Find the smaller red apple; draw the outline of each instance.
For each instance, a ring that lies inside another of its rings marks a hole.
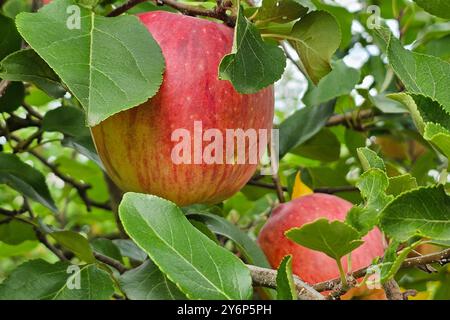
[[[292,264],[293,272],[306,282],[313,284],[339,277],[339,271],[335,261],[323,253],[306,248],[290,240],[285,236],[285,232],[291,229],[314,221],[320,218],[326,218],[330,220],[345,220],[346,214],[353,205],[349,202],[333,195],[316,193],[297,198],[287,203],[282,204],[275,209],[259,234],[258,241],[261,247],[273,268],[277,268],[283,257],[289,254],[293,256]],[[370,265],[374,258],[383,255],[384,249],[382,234],[378,229],[374,229],[368,235],[363,238],[364,244],[352,252],[352,269],[355,270]],[[347,258],[341,259],[346,271],[347,269]]]

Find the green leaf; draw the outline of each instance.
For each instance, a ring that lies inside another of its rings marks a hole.
[[[119,277],[119,285],[122,290],[130,300],[182,300],[186,299],[183,293],[160,271],[156,265],[149,260],[148,260],[136,268],[126,272]]]
[[[23,83],[19,82],[13,82],[9,84],[4,93],[0,98],[0,112],[12,112],[14,111],[23,104],[25,96],[25,89]]]
[[[384,162],[375,152],[366,147],[362,148],[358,148],[357,151],[358,156],[362,166],[363,170],[366,171],[372,168],[376,168],[385,171],[386,169]]]
[[[314,107],[306,107],[297,111],[283,122],[281,124],[279,128],[279,134],[280,138],[279,143],[279,153],[281,158],[293,148],[303,143],[312,137],[322,129],[331,115],[333,114],[335,101],[334,100]]]
[[[419,188],[402,194],[389,204],[386,207],[381,214],[380,228],[390,237],[403,242],[414,236],[419,236],[439,240],[450,240],[450,197],[446,194],[443,185]]]
[[[256,14],[254,17],[257,26],[264,25],[270,22],[275,23],[286,23],[299,18],[303,16],[308,12],[308,8],[302,5],[299,1],[295,0],[263,0],[260,9],[259,7]]]
[[[6,223],[4,219],[8,219],[0,214],[0,242],[12,245],[17,245],[22,243],[28,240],[36,240],[36,235],[34,231],[33,225],[26,223],[16,219],[12,219],[12,220]]]
[[[30,45],[50,66],[62,80],[83,106],[87,114],[88,124],[93,126],[112,115],[119,112],[136,106],[146,101],[157,92],[162,82],[162,75],[164,68],[164,60],[160,48],[144,25],[140,23],[137,17],[126,15],[110,18],[99,16],[85,8],[80,7],[81,15],[80,28],[67,28],[71,21],[66,12],[68,7],[77,3],[72,0],[58,0],[46,5],[37,13],[22,13],[16,17],[16,24],[20,33]]]
[[[400,269],[403,262],[408,256],[411,252],[421,241],[416,242],[411,245],[406,247],[401,250],[399,254],[397,253],[400,243],[400,242],[394,240],[390,243],[388,248],[386,250],[381,267],[380,282],[384,283],[388,281],[394,277]]]
[[[119,249],[121,255],[125,257],[127,257],[138,262],[142,262],[147,259],[147,254],[141,249],[132,241],[127,239],[117,239],[113,240],[113,242]]]
[[[28,12],[32,10],[32,4],[30,1],[26,0],[9,0],[4,3],[4,4],[2,8],[3,13],[7,16],[13,19],[21,12],[27,11]]]
[[[250,273],[243,263],[232,253],[219,246],[190,224],[180,209],[171,202],[155,196],[133,193],[126,193],[119,207],[119,215],[126,231],[141,248],[148,253],[150,257],[166,276],[180,288],[191,299],[249,299],[252,292]]]
[[[276,280],[277,286],[277,300],[297,300],[297,293],[293,278],[292,269],[292,254],[284,257],[280,264],[278,268]]]
[[[424,138],[429,141],[433,143],[441,152],[445,156],[450,159],[450,131],[444,128],[438,124],[432,123],[427,123],[425,127],[424,134]]]
[[[53,264],[48,263],[42,260],[32,260],[24,263],[15,269],[12,273],[0,286],[0,300],[105,300],[110,298],[114,292],[113,283],[108,273],[98,268],[94,265],[75,266],[65,262],[60,262]],[[79,286],[76,285],[79,279]]]
[[[51,96],[58,98],[63,96],[66,91],[62,86],[59,78],[52,69],[48,66],[46,62],[36,54],[36,52],[30,49],[25,49],[12,53],[0,62],[0,77],[12,81],[24,81],[32,83]]]
[[[72,136],[83,136],[90,135],[90,132],[88,128],[85,124],[85,117],[83,112],[79,108],[67,106],[64,106],[48,111],[45,115],[42,122],[42,129],[46,131],[56,131]]]
[[[232,52],[224,57],[221,62],[219,68],[219,78],[223,80],[229,80],[238,92],[247,94],[254,93],[272,84],[282,77],[286,64],[286,58],[282,49],[279,48],[277,44],[271,44],[264,42],[255,26],[244,16],[242,6],[238,11]]]
[[[6,184],[26,196],[42,204],[54,212],[57,212],[57,209],[47,187],[44,176],[37,170],[21,161],[16,155],[10,154],[0,153],[0,161],[1,165],[0,170],[0,184]]]
[[[415,177],[408,173],[409,174],[405,174],[398,176],[390,177],[389,180],[389,185],[387,190],[386,191],[387,194],[397,196],[404,192],[408,191],[412,189],[416,189],[418,186],[417,182]]]
[[[300,228],[295,228],[288,230],[285,234],[289,239],[301,245],[313,250],[319,251],[338,261],[344,256],[359,247],[363,243],[357,230],[343,222],[339,221],[330,221],[324,218],[322,218],[304,225]]]
[[[331,130],[324,128],[311,138],[291,151],[291,153],[304,157],[312,159],[319,160],[325,162],[329,162],[338,161],[340,154],[340,143],[335,134]]]
[[[319,104],[340,96],[350,93],[358,83],[360,78],[360,71],[349,67],[341,60],[332,63],[333,67],[332,71],[321,79],[317,86],[310,86],[303,99],[303,101],[307,106]]]
[[[90,135],[80,135],[82,136],[70,137],[68,136],[63,139],[62,145],[69,147],[75,150],[79,153],[85,156],[96,163],[100,168],[104,168],[102,163],[96,151],[94,143]]]
[[[346,223],[356,229],[360,234],[360,236],[363,236],[373,229],[378,222],[379,218],[379,213],[374,208],[362,206],[353,206],[347,214],[345,222]]]
[[[447,19],[450,19],[450,5],[449,1],[445,0],[414,0],[417,4],[419,6],[425,10],[426,11],[436,16]]]
[[[72,252],[80,259],[88,263],[92,263],[96,261],[95,260],[92,250],[89,243],[87,239],[78,233],[71,231],[58,231],[52,232],[49,235],[54,238],[57,242],[67,249]]]
[[[103,255],[111,258],[120,262],[122,262],[122,256],[118,247],[114,244],[112,240],[104,238],[97,238],[93,240],[90,243],[92,247],[93,251],[99,253]]]
[[[372,168],[362,174],[358,181],[356,185],[361,192],[362,196],[366,202],[366,206],[376,211],[376,212],[380,212],[389,202],[393,200],[393,195],[387,196],[386,191],[389,185],[389,180],[385,172],[377,168]]]
[[[62,145],[74,149],[96,163],[99,167],[103,169],[103,165],[96,151],[94,143],[91,136],[89,128],[86,125],[85,116],[82,110],[75,107],[64,106],[49,111],[46,113],[42,122],[42,129],[51,132],[55,131],[63,133],[65,137],[62,142]]]
[[[4,16],[0,14],[0,24],[2,31],[0,38],[0,60],[1,60],[8,55],[13,52],[20,49],[22,41],[20,35],[16,29],[15,25],[13,20]]]
[[[443,105],[446,111],[450,113],[450,92],[448,88],[450,85],[450,64],[436,57],[412,52],[405,50],[399,40],[395,38],[392,34],[389,34],[387,52],[390,64],[407,89],[411,93],[420,94],[429,97]],[[378,35],[385,39],[386,35],[382,28],[382,31],[378,31]]]
[[[232,223],[221,217],[213,214],[205,213],[191,213],[186,216],[191,219],[202,221],[213,232],[228,238],[234,242],[238,246],[239,250],[243,255],[247,263],[262,267],[269,268],[270,266],[263,252],[249,236],[234,225]]]
[[[352,36],[352,25],[354,18],[354,14],[350,12],[345,8],[340,6],[332,5],[325,4],[318,0],[313,0],[315,5],[316,5],[317,9],[327,11],[335,17],[340,29],[342,38],[340,48],[345,49],[351,44]]]
[[[288,38],[290,42],[296,50],[299,56],[303,66],[307,74],[315,85],[332,70],[330,62],[335,51],[339,48],[341,40],[341,34],[339,26],[334,17],[330,14],[324,11],[314,11],[305,16],[293,26],[291,33]]]

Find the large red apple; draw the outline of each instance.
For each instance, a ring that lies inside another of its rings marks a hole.
[[[277,268],[283,257],[289,254],[293,255],[293,272],[305,281],[312,284],[332,279],[339,277],[339,271],[335,261],[321,252],[315,251],[299,245],[288,239],[284,234],[288,230],[295,227],[300,227],[305,224],[321,218],[326,218],[330,220],[344,220],[352,205],[347,201],[333,195],[316,193],[301,197],[280,205],[275,209],[259,234],[258,241],[273,268]],[[382,234],[378,229],[373,229],[364,239],[364,244],[352,252],[352,269],[356,270],[369,265],[375,257],[383,255],[384,249]],[[347,259],[342,259],[345,270],[347,270]]]
[[[203,132],[215,128],[225,137],[227,129],[272,129],[274,101],[272,86],[254,94],[240,94],[236,92],[230,82],[218,79],[218,67],[223,56],[231,52],[233,41],[233,29],[222,24],[179,14],[156,11],[139,15],[140,20],[148,29],[161,48],[166,64],[162,85],[156,96],[139,106],[112,116],[92,129],[97,150],[112,180],[123,190],[154,194],[173,201],[179,205],[187,205],[195,203],[216,203],[229,197],[242,188],[251,177],[257,167],[256,163],[234,164],[218,163],[208,164],[203,161],[199,164],[175,164],[171,156],[172,151],[179,141],[173,141],[172,134],[174,130],[183,128],[189,131],[194,146],[194,121],[201,121]],[[210,143],[204,141],[201,146],[205,147]],[[225,155],[225,141],[223,151]]]

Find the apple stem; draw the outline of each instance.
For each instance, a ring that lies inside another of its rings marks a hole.
[[[336,260],[339,270],[341,281],[341,282],[343,289],[347,288],[348,286],[348,284],[345,271],[344,270],[343,266],[339,258],[338,260]]]

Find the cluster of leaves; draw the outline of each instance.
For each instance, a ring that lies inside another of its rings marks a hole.
[[[195,206],[180,208],[168,201],[154,196],[126,193],[117,209],[114,185],[106,178],[85,123],[92,126],[120,111],[135,107],[157,93],[165,67],[160,48],[134,15],[106,16],[118,4],[107,1],[96,3],[56,0],[34,13],[34,4],[26,0],[8,0],[1,3],[0,70],[1,87],[0,218],[0,259],[0,278],[7,277],[0,286],[0,298],[33,299],[107,299],[113,296],[131,299],[249,299],[253,295],[251,274],[244,262],[266,268],[270,265],[253,240],[277,200],[271,179],[261,178],[218,206]],[[384,24],[384,20],[373,30],[367,22],[374,16],[364,7],[355,12],[318,0],[263,0],[260,8],[237,2],[232,11],[236,20],[234,45],[231,53],[222,59],[217,76],[231,82],[237,91],[246,94],[256,92],[280,79],[286,69],[300,71],[309,87],[300,101],[306,106],[291,113],[277,109],[280,134],[280,182],[287,187],[286,198],[292,193],[300,171],[304,184],[313,190],[326,190],[355,203],[344,222],[321,219],[287,232],[287,237],[303,246],[320,251],[335,259],[342,271],[342,282],[346,281],[340,260],[362,244],[364,235],[377,226],[390,239],[386,254],[373,264],[381,269],[381,283],[397,277],[403,287],[416,289],[431,298],[448,298],[449,275],[446,267],[440,267],[436,275],[400,270],[401,264],[411,251],[425,244],[447,247],[450,243],[450,199],[446,192],[448,188],[447,169],[450,152],[450,29],[445,2],[439,1],[366,1],[379,7],[382,18],[399,23],[399,39]],[[277,278],[278,298],[294,300],[297,296],[292,276],[291,257],[286,257],[280,265]],[[348,67],[349,56],[358,48],[368,56],[360,68]],[[145,1],[127,12],[132,13],[160,9],[174,11]],[[216,6],[216,0],[189,4],[206,9]],[[67,9],[75,5],[81,21],[71,20]],[[292,81],[285,76],[277,86],[289,88]],[[267,290],[264,295],[273,298],[273,292]]]

